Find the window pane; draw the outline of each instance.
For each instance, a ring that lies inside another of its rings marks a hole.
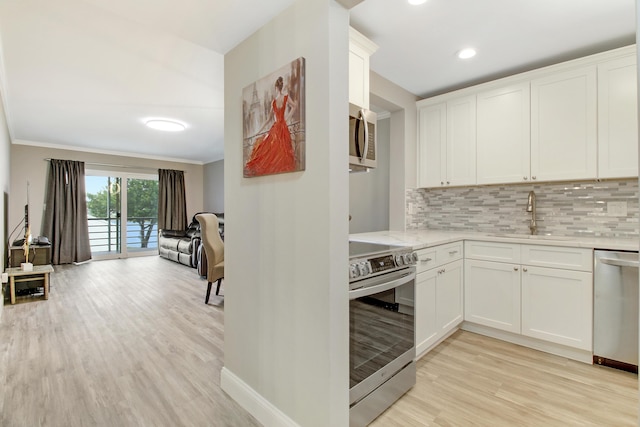
[[[121,249],[120,243],[121,197],[120,187],[121,183],[121,179],[117,177],[99,176],[86,176],[85,181],[87,196],[87,204],[90,246],[93,254],[120,253]]]
[[[151,249],[157,249],[158,245],[157,233],[158,181],[150,179],[135,179],[129,178],[127,181],[127,251],[136,251]]]

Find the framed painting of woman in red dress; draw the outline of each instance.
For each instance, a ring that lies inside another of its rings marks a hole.
[[[305,170],[305,59],[300,57],[243,89],[243,177],[252,177]]]

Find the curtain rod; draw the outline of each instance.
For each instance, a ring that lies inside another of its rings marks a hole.
[[[87,162],[83,162],[87,165],[96,166],[112,167],[123,168],[127,168],[141,170],[151,170],[157,172],[160,168],[143,167],[124,165],[113,164],[103,163]],[[50,158],[44,158],[43,161],[48,161],[53,160]],[[182,172],[186,173],[186,170]]]

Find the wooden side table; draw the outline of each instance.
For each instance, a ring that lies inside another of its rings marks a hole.
[[[29,248],[29,262],[33,263],[33,265],[44,265],[51,264],[51,245],[35,245],[31,244]],[[10,267],[20,267],[21,263],[27,262],[25,260],[24,250],[22,246],[11,246],[10,251]]]
[[[5,271],[9,277],[10,287],[10,303],[15,305],[15,283],[20,282],[31,281],[35,279],[42,279],[44,282],[44,298],[48,300],[49,290],[49,277],[50,273],[54,272],[52,265],[35,265],[32,271],[24,271],[19,267],[7,268]]]

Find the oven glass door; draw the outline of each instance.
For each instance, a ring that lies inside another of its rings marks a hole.
[[[401,272],[377,277],[369,281],[370,286],[350,291],[349,317],[350,323],[350,399],[352,403],[372,391],[370,388],[375,388],[415,358],[415,334],[414,301],[415,269],[411,268]]]

